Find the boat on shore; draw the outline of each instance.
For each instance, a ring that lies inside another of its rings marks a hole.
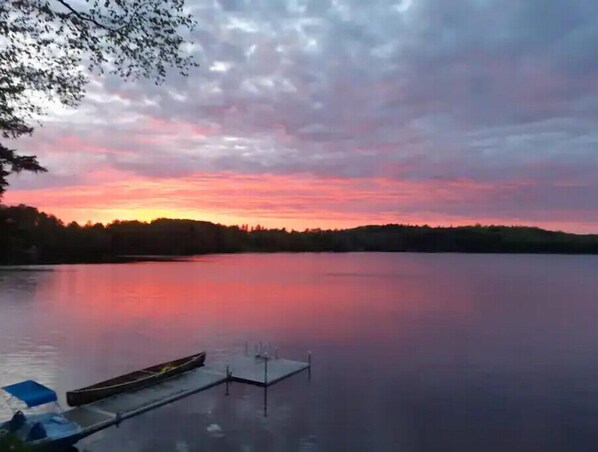
[[[206,352],[202,352],[193,355],[166,362],[97,383],[93,385],[72,391],[66,393],[67,402],[69,406],[78,406],[90,403],[107,398],[114,395],[147,387],[161,382],[203,365],[205,361]]]

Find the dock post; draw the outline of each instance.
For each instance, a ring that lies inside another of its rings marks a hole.
[[[229,391],[230,373],[230,369],[229,365],[227,365],[226,370],[226,386],[225,395],[227,396],[229,395]]]
[[[264,417],[268,417],[268,388],[266,385],[264,388]]]
[[[308,380],[311,380],[311,375],[312,359],[312,355],[311,351],[308,351]]]
[[[269,358],[267,354],[264,358],[265,367],[264,368],[264,382],[267,387],[268,384],[268,362]]]
[[[268,359],[269,359],[268,355],[266,355],[264,361],[265,364],[264,369],[264,417],[267,417],[267,412],[268,404],[267,406],[268,382]]]
[[[278,347],[275,347],[274,354],[274,359],[278,359],[277,360],[279,359]]]

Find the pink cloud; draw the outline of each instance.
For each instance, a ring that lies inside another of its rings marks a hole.
[[[308,175],[283,176],[279,175],[241,175],[229,172],[199,173],[187,177],[154,179],[132,175],[110,169],[97,169],[90,177],[93,184],[47,189],[25,190],[9,190],[5,200],[8,204],[27,203],[54,214],[66,221],[91,222],[107,222],[117,219],[133,219],[150,220],[158,217],[187,218],[230,224],[260,224],[270,227],[283,227],[301,229],[314,227],[339,228],[370,224],[402,223],[439,225],[488,224],[525,224],[583,232],[596,231],[596,221],[571,220],[567,212],[541,212],[537,219],[515,213],[500,216],[482,211],[477,215],[466,210],[468,205],[484,206],[485,202],[497,202],[515,197],[528,186],[525,181],[513,182],[507,187],[468,180],[442,181],[397,181],[386,179],[360,179],[318,178]]]

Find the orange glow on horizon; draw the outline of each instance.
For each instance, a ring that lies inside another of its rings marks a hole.
[[[88,175],[89,185],[26,190],[8,190],[3,201],[7,204],[27,204],[53,215],[67,223],[73,221],[83,224],[87,222],[107,224],[115,220],[136,220],[148,222],[158,218],[194,219],[228,225],[247,225],[302,230],[311,228],[334,229],[349,228],[371,224],[388,224],[393,223],[438,226],[459,226],[477,224],[524,225],[589,234],[596,230],[596,223],[570,220],[572,216],[564,212],[554,221],[555,212],[550,212],[551,218],[533,220],[512,215],[508,218],[442,213],[444,204],[459,203],[473,203],[482,204],[505,193],[515,196],[526,187],[526,181],[514,182],[509,186],[497,187],[491,184],[465,180],[446,182],[399,181],[388,179],[358,179],[318,178],[308,175],[283,176],[279,175],[241,175],[233,173],[204,173],[178,178],[148,178],[99,167]]]

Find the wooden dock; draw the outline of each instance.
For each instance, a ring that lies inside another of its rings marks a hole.
[[[230,381],[255,385],[263,387],[272,385],[295,374],[303,371],[309,368],[310,364],[307,362],[301,362],[284,359],[268,358],[269,359],[251,357],[240,355],[230,359],[226,364],[222,363],[206,366],[206,370],[210,370],[216,373],[221,373],[226,374],[227,366],[230,373]]]
[[[150,387],[118,395],[96,402],[67,410],[64,415],[82,427],[81,439],[111,426],[118,424],[122,421],[223,383],[236,382],[256,385],[266,388],[291,376],[310,368],[310,362],[302,362],[283,359],[246,356],[234,356],[226,361],[211,363]]]

